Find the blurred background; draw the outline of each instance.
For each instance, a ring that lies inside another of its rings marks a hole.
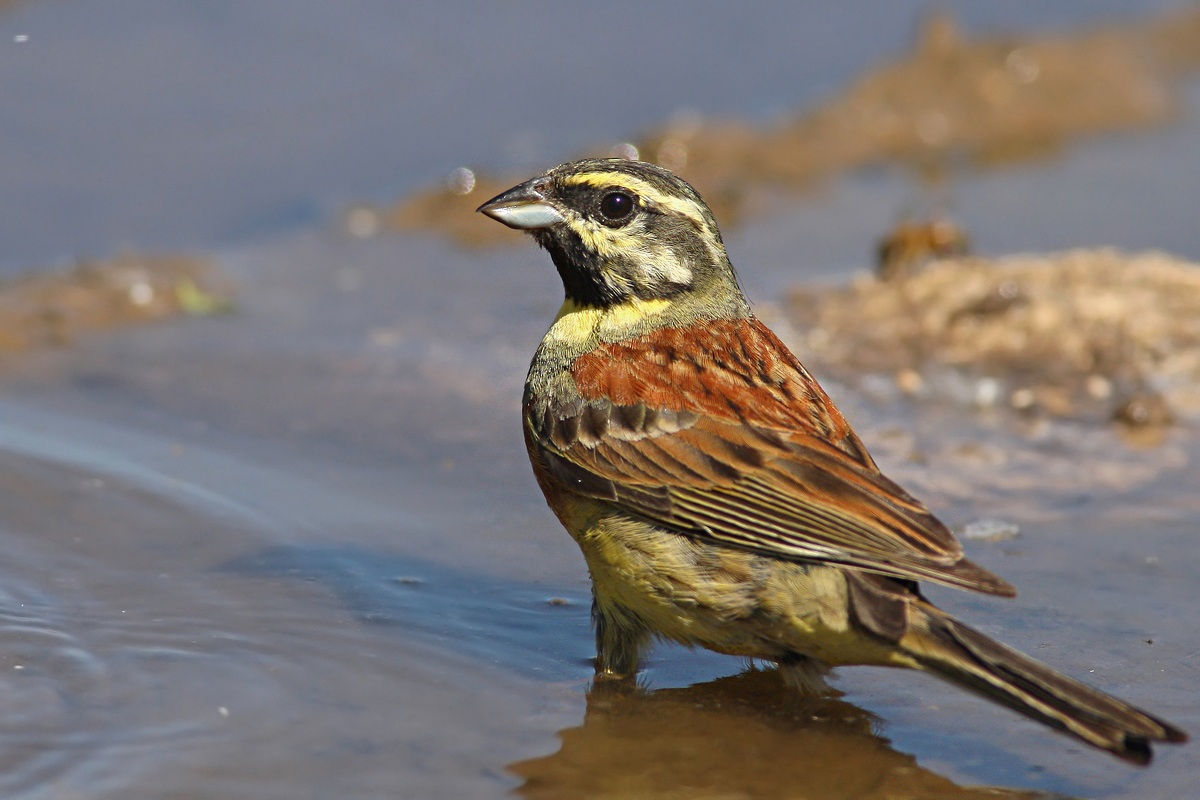
[[[581,154],[643,157],[676,169],[711,201],[750,300],[824,382],[883,466],[962,533],[971,556],[1015,582],[1021,597],[1007,603],[934,590],[937,602],[1038,657],[1200,732],[1200,639],[1187,610],[1196,596],[1200,402],[1200,188],[1200,8],[1187,2],[829,3],[458,3],[421,9],[384,1],[33,1],[0,3],[0,551],[0,793],[13,797],[369,797],[798,796],[819,785],[822,797],[1185,797],[1193,782],[1189,751],[1165,748],[1153,769],[1136,772],[921,676],[846,670],[841,701],[802,702],[737,660],[661,646],[632,697],[592,691],[587,576],[577,550],[545,508],[527,470],[517,416],[525,368],[562,295],[546,256],[472,210],[495,192]]]

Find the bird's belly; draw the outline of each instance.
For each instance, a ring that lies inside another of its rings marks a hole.
[[[799,654],[831,663],[864,663],[864,655],[846,655],[863,647],[862,635],[850,625],[845,577],[839,568],[786,562],[703,542],[663,530],[644,521],[601,510],[568,526],[584,553],[592,577],[597,604],[609,618],[638,625],[663,638],[739,656],[778,660]]]

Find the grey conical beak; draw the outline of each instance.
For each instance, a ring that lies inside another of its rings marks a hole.
[[[548,183],[546,177],[538,177],[510,189],[481,205],[477,210],[511,228],[522,230],[531,230],[549,227],[564,220],[562,213],[551,203],[543,192]]]

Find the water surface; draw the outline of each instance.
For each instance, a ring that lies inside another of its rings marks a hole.
[[[619,6],[580,13],[531,3],[415,13],[388,3],[96,4],[20,3],[2,15],[8,105],[0,162],[11,168],[0,210],[10,269],[120,249],[188,246],[213,257],[238,288],[237,312],[88,337],[67,347],[6,358],[0,420],[0,793],[14,797],[493,797],[505,795],[784,796],[982,796],[981,784],[1022,796],[1183,797],[1193,784],[1192,748],[1162,748],[1154,768],[1136,771],[920,675],[844,669],[841,700],[802,701],[736,660],[664,646],[651,657],[640,694],[589,690],[588,582],[580,556],[537,496],[520,441],[516,416],[526,363],[561,299],[551,265],[531,247],[471,252],[429,234],[353,240],[335,224],[342,203],[410,190],[462,163],[533,171],[593,142],[620,139],[683,108],[762,119],[820,96],[909,39],[918,8],[889,2],[853,12],[798,6],[781,19],[766,9]],[[1157,448],[1131,448],[1115,431],[1061,422],[1032,434],[1017,423],[935,406],[910,406],[831,384],[830,388],[887,470],[956,525],[990,515],[1019,524],[1017,539],[968,542],[970,555],[1014,581],[1022,595],[1011,603],[934,590],[935,599],[990,633],[1199,732],[1200,637],[1188,613],[1196,594],[1197,432],[1176,427]],[[960,181],[954,194],[959,215],[990,251],[1086,244],[1155,245],[1200,258],[1193,189],[1178,166],[1197,157],[1194,123],[1083,143],[1060,159]],[[732,230],[728,247],[764,317],[795,281],[843,279],[866,266],[873,240],[915,191],[902,174],[853,175]],[[967,26],[1073,26],[1124,4],[1024,4],[960,9]]]

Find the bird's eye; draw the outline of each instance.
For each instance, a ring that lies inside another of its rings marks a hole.
[[[620,191],[613,191],[604,195],[600,200],[599,209],[606,222],[611,223],[622,223],[628,221],[635,209],[635,200],[630,194]]]

